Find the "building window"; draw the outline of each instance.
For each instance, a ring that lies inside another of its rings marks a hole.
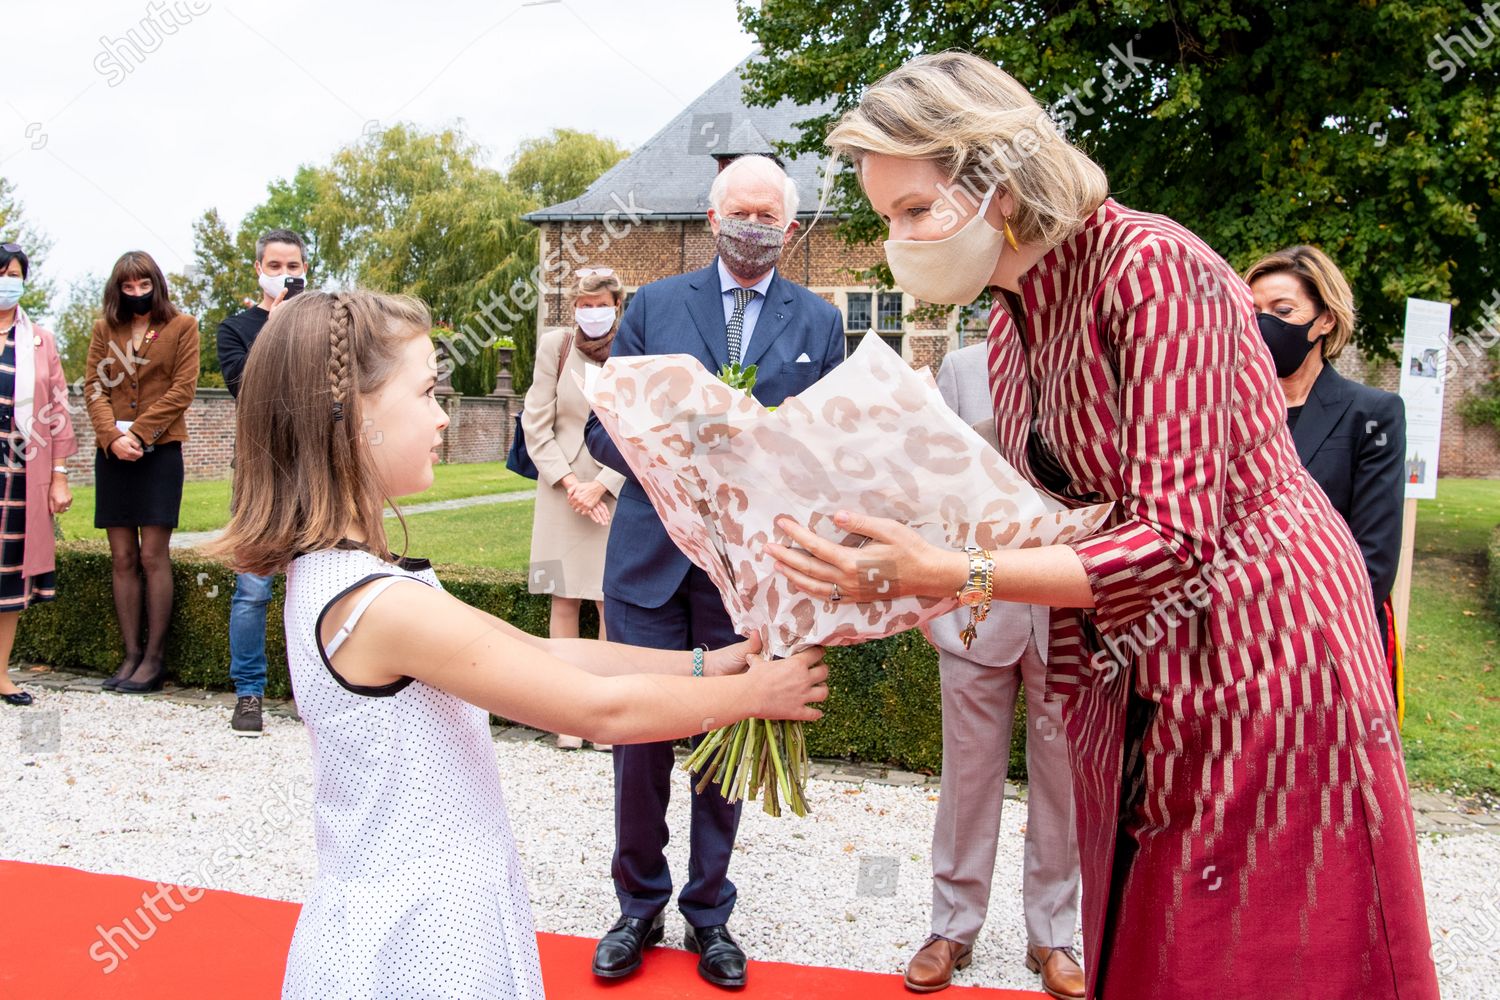
[[[632,299],[635,294],[635,290],[629,290],[624,293],[620,315],[624,315],[624,311],[628,309]]]
[[[958,326],[960,346],[968,346],[972,344],[982,342],[988,338],[989,305],[985,298],[960,309]]]
[[[877,332],[883,341],[899,355],[903,355],[903,337],[905,324],[902,292],[880,292],[877,297]]]
[[[902,354],[904,328],[903,297],[901,292],[876,292],[846,292],[846,354],[852,354],[867,333],[873,330],[898,354]]]
[[[868,292],[849,292],[847,296],[846,321],[845,325],[846,331],[861,333],[872,329],[873,325],[871,318],[871,305],[872,295]]]

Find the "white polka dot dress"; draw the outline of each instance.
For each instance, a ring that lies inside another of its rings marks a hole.
[[[411,587],[402,577],[442,586],[426,562],[389,563],[361,550],[336,548],[300,556],[288,570],[285,621],[288,657],[297,706],[311,738],[318,873],[294,931],[283,986],[283,998],[334,1000],[429,997],[540,1000],[544,993],[529,899],[506,812],[486,711],[409,677],[375,689],[350,685],[333,672],[317,639],[324,610],[350,590],[376,577],[389,578],[371,587]],[[351,631],[364,609],[359,606],[344,625]],[[336,651],[346,632],[328,644]]]

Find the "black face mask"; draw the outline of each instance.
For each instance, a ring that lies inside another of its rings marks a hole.
[[[121,294],[122,301],[126,308],[134,315],[144,315],[151,311],[154,296],[154,292],[140,295]]]
[[[1283,379],[1288,378],[1300,368],[1309,352],[1323,337],[1309,342],[1307,335],[1318,317],[1303,324],[1291,324],[1274,315],[1262,312],[1257,315],[1259,329],[1272,355],[1278,378]]]

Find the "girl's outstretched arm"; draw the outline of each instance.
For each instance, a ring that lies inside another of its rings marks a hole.
[[[470,613],[516,639],[590,673],[604,675],[631,673],[662,673],[690,676],[694,655],[690,652],[665,650],[580,638],[549,639],[531,635],[497,617],[466,604],[462,604]],[[708,650],[705,659],[705,676],[717,676],[741,672],[748,666],[747,657],[760,652],[761,644],[758,636],[717,650]]]
[[[768,661],[756,657],[746,673],[716,677],[676,676],[664,673],[620,673],[601,677],[565,662],[498,619],[480,615],[455,597],[417,581],[402,581],[378,594],[338,652],[333,667],[351,684],[379,686],[409,675],[499,715],[547,731],[573,732],[598,743],[656,742],[689,736],[751,717],[817,720],[823,713],[806,705],[827,698],[822,650],[816,647],[784,660]],[[321,639],[326,646],[367,588],[361,587],[338,601],[324,616]],[[676,666],[686,654],[641,649],[643,665]],[[629,664],[631,646],[609,652]],[[600,652],[614,644],[593,643]]]

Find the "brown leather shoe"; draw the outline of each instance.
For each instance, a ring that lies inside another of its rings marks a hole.
[[[908,990],[920,993],[936,992],[946,988],[950,985],[954,971],[966,968],[972,962],[972,945],[965,945],[937,935],[931,935],[908,965],[905,975],[905,985]]]
[[[1025,964],[1030,971],[1041,974],[1042,988],[1049,996],[1062,1000],[1081,1000],[1085,995],[1085,978],[1081,967],[1071,947],[1051,948],[1032,946],[1028,948]]]

